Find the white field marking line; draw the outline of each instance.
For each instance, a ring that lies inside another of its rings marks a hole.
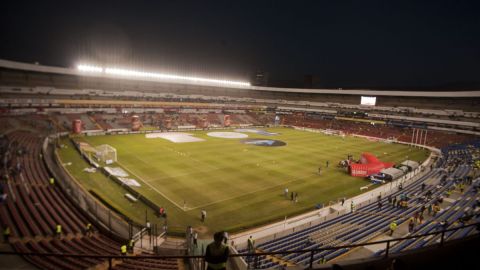
[[[166,176],[157,178],[152,178],[150,182],[155,181],[167,179],[172,178],[174,178],[186,176],[197,172],[191,172],[189,173],[185,173],[181,174],[171,175]],[[133,157],[138,160],[142,162],[147,165],[150,165],[151,163],[139,157],[139,156],[132,152],[128,150],[125,150],[128,152],[134,154]],[[213,169],[207,170],[198,170],[202,173],[209,173],[216,170],[220,170],[223,168],[219,168],[208,164],[206,164],[212,168]],[[206,162],[204,162],[198,161],[193,158],[189,158],[192,159],[198,163],[202,164]],[[199,168],[203,168],[205,167],[200,167],[194,166],[195,169]],[[176,151],[169,149],[170,150],[174,152]]]
[[[262,191],[271,189],[290,183],[302,180],[315,175],[317,174],[312,174],[307,176],[295,179],[289,181],[283,182],[277,185],[267,187],[260,189],[259,189],[246,193],[240,195],[227,198],[216,201],[202,205],[190,208],[189,208],[188,212],[190,210],[194,210],[200,208],[201,208],[215,204],[225,201],[236,199],[241,197],[255,193]]]
[[[153,182],[160,181],[165,179],[176,178],[191,175],[199,172],[190,172],[188,173],[178,174],[161,177],[155,178],[150,178],[150,182]],[[199,166],[192,166],[192,168],[197,169],[202,173],[209,173],[218,170],[222,170],[226,168],[222,168],[207,170],[201,170]],[[277,162],[275,161],[277,160],[266,160],[260,163],[265,163],[267,164],[272,162],[273,161]],[[240,165],[245,165],[252,164],[255,162],[251,163],[252,162],[243,164]],[[140,161],[145,162],[143,163],[149,164],[144,161],[140,159]],[[229,179],[224,179],[227,180],[231,180]]]
[[[183,207],[179,205],[174,201],[168,197],[163,193],[153,186],[147,181],[134,173],[124,165],[118,161],[115,163],[117,163],[122,166],[122,167],[133,175],[138,178],[147,185],[154,190],[164,197],[166,199],[172,203],[183,211],[186,211]]]
[[[192,166],[192,168],[197,169],[198,169],[198,172],[193,172],[178,174],[171,175],[155,178],[150,178],[150,182],[154,182],[159,181],[166,179],[182,177],[194,174],[200,172],[206,174],[206,173],[210,173],[217,170],[222,170],[226,168],[211,169],[209,170],[202,170],[198,168],[202,168],[203,167],[196,166]],[[263,162],[261,163],[268,163],[277,160],[267,160]],[[146,164],[150,164],[140,159],[138,157],[138,159]],[[254,164],[252,163],[245,163],[248,164]],[[230,179],[225,179],[228,180]]]
[[[203,165],[204,164],[209,167],[217,170],[222,169],[205,162],[204,162],[195,158],[194,158],[189,155],[186,155],[184,156],[194,161]],[[161,146],[159,147],[165,148],[172,152],[177,153],[181,153],[185,154],[185,153],[174,150],[174,149],[167,146]]]

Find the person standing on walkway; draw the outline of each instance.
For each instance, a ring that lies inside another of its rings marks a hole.
[[[393,220],[390,225],[390,236],[392,236],[395,231],[397,227],[397,224],[395,220]]]
[[[207,270],[226,270],[226,264],[228,259],[229,253],[229,247],[223,244],[223,232],[216,232],[214,235],[214,242],[210,243],[207,247],[205,253],[205,261],[208,263]]]
[[[134,248],[135,243],[133,239],[130,239],[128,243],[128,250],[131,254],[132,252],[133,254]]]
[[[248,251],[250,253],[254,253],[255,251],[255,240],[251,237],[253,236],[250,236],[247,241]]]
[[[193,235],[193,244],[195,247],[196,249],[198,245],[198,233],[195,231]]]
[[[355,206],[353,201],[351,201],[351,212],[352,214],[355,210]]]
[[[288,199],[288,188],[285,188],[284,191],[284,195],[285,199]]]
[[[206,218],[207,214],[206,210],[202,209],[201,214],[201,221],[204,222]]]

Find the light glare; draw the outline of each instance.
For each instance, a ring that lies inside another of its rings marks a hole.
[[[164,81],[171,81],[184,82],[210,84],[233,85],[238,86],[250,86],[250,82],[240,82],[236,81],[224,80],[211,79],[195,77],[183,76],[167,74],[137,71],[118,68],[103,68],[91,65],[78,65],[77,67],[79,71],[90,72],[103,73],[109,75],[114,75],[130,77],[145,78],[154,79]]]
[[[103,72],[103,68],[95,66],[89,65],[79,65],[77,66],[78,70],[88,72]]]

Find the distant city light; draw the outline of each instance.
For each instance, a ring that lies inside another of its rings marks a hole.
[[[222,80],[203,78],[186,76],[182,76],[169,74],[146,72],[139,71],[123,69],[119,68],[104,68],[96,66],[90,65],[78,65],[77,68],[79,71],[86,72],[103,73],[109,75],[115,75],[129,77],[145,78],[154,79],[162,81],[167,81],[188,82],[192,83],[215,84],[225,85],[240,86],[250,86],[250,82],[243,82],[226,80]]]

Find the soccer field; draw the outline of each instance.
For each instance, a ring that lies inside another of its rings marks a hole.
[[[241,143],[242,139],[215,138],[207,135],[208,131],[187,132],[205,141],[176,143],[160,138],[146,138],[145,134],[83,137],[78,139],[95,146],[107,143],[117,149],[118,162],[110,166],[120,166],[140,183],[141,187],[134,188],[158,205],[165,207],[168,214],[168,223],[170,227],[181,228],[190,225],[200,228],[205,232],[219,230],[235,231],[283,218],[314,209],[315,204],[328,202],[343,197],[350,197],[360,193],[360,187],[369,184],[367,180],[350,176],[336,164],[351,154],[357,159],[362,152],[374,153],[382,161],[402,162],[406,159],[422,161],[428,156],[428,152],[403,145],[369,141],[361,138],[331,136],[285,128],[269,128],[268,131],[279,134],[271,136],[244,132],[250,138],[278,140],[287,145],[272,147]],[[298,204],[284,198],[283,192],[285,188],[298,193]],[[67,162],[73,159],[71,148],[60,150],[62,161]],[[103,192],[103,196],[112,201],[124,200],[116,205],[128,202],[114,193]],[[83,178],[77,171],[79,167],[71,166],[66,168],[78,178]],[[200,209],[207,210],[207,219],[205,223],[200,222]],[[103,188],[108,189],[107,184],[91,188],[101,195]],[[322,165],[322,174],[318,175],[318,166]],[[135,216],[131,209],[124,214]],[[327,160],[331,165],[326,168]]]

